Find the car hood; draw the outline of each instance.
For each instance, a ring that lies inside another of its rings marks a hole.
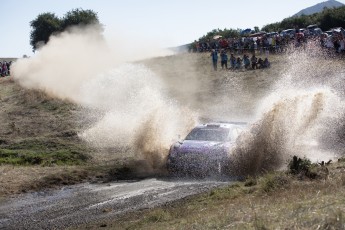
[[[198,141],[186,140],[184,141],[183,141],[179,148],[179,152],[191,152],[196,153],[201,152],[199,153],[204,153],[212,151],[221,150],[226,149],[231,144],[228,142],[223,142],[203,141]]]

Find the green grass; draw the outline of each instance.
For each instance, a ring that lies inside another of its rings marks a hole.
[[[63,141],[44,139],[34,138],[32,139],[25,139],[21,141],[14,143],[0,146],[0,164],[23,165],[41,165],[45,166],[56,165],[77,165],[84,164],[90,157],[86,154],[87,148],[80,144],[70,143]]]
[[[260,188],[262,191],[267,193],[272,192],[279,189],[284,188],[288,186],[290,182],[290,178],[289,177],[286,173],[281,173],[277,172],[275,173],[271,173],[267,174],[261,178],[259,179],[261,180],[259,184],[260,184]]]

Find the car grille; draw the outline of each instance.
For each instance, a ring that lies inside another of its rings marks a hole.
[[[217,160],[214,154],[203,154],[187,153],[183,153],[185,154],[180,154],[180,156],[178,158],[178,162],[181,164],[185,164],[198,166],[199,165],[204,167],[208,165],[209,164],[214,164]]]

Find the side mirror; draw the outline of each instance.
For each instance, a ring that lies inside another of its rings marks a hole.
[[[183,142],[182,138],[181,140],[181,135],[178,135],[178,143],[182,144]]]

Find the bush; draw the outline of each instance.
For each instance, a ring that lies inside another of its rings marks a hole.
[[[244,185],[245,187],[249,187],[257,185],[257,179],[253,177],[249,177],[245,180]]]
[[[260,187],[262,191],[268,193],[277,189],[286,187],[289,183],[290,181],[287,175],[283,173],[280,173],[276,174],[268,174],[261,179]]]
[[[292,160],[290,161],[288,165],[288,169],[290,174],[297,175],[301,180],[305,177],[311,179],[327,179],[329,172],[327,167],[325,166],[328,165],[331,161],[331,160],[325,163],[322,161],[319,166],[319,164],[312,164],[310,160],[306,158],[302,159],[296,156],[293,156]]]
[[[305,173],[309,171],[312,165],[311,161],[309,159],[305,158],[302,159],[296,156],[293,156],[292,160],[288,163],[289,173],[296,175],[296,174]]]

